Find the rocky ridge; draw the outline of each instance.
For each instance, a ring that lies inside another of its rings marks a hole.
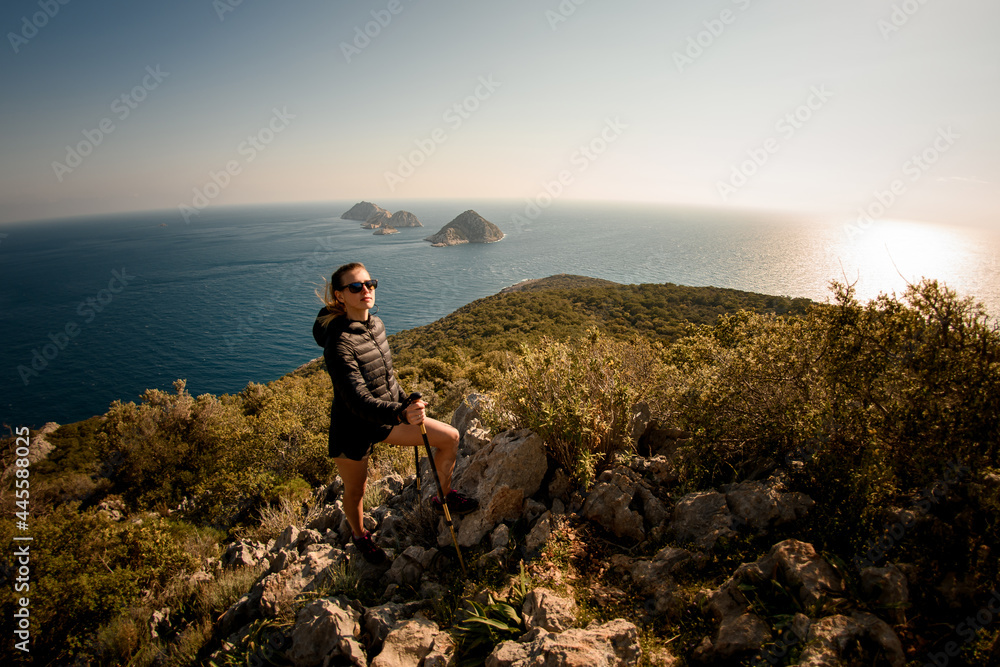
[[[489,434],[480,421],[481,398],[473,394],[455,412],[452,423],[462,433],[455,488],[479,497],[480,509],[455,521],[458,540],[466,554],[480,554],[468,567],[478,570],[527,558],[534,587],[525,593],[519,609],[525,633],[497,645],[484,661],[489,667],[526,667],[530,665],[638,665],[643,655],[635,617],[581,623],[576,599],[552,561],[558,532],[566,530],[605,532],[625,548],[600,559],[600,582],[589,589],[589,603],[598,606],[620,605],[637,596],[642,618],[675,622],[694,613],[705,615],[709,630],[685,657],[692,664],[777,664],[793,646],[800,650],[799,665],[835,665],[849,659],[872,665],[877,656],[891,667],[903,667],[906,656],[892,627],[908,601],[907,577],[895,566],[865,568],[861,575],[870,604],[862,610],[849,603],[843,571],[802,541],[781,538],[754,562],[744,562],[716,587],[686,594],[683,583],[705,569],[719,548],[747,536],[765,537],[806,517],[814,504],[808,496],[785,490],[785,474],[777,469],[767,478],[671,497],[676,479],[672,461],[675,450],[692,434],[658,425],[642,404],[635,407],[633,429],[644,453],[602,473],[587,492],[573,487],[564,471],[550,467],[541,438],[529,429]],[[366,523],[391,558],[377,567],[362,560],[352,544],[339,496],[339,479],[322,491],[303,526],[290,526],[268,543],[244,541],[230,545],[218,567],[257,567],[261,574],[249,591],[218,620],[217,630],[235,644],[259,622],[295,612],[294,624],[272,636],[274,649],[298,667],[333,664],[440,667],[457,664],[454,637],[431,618],[435,602],[445,596],[459,566],[444,521],[426,509],[435,484],[425,463],[418,495],[416,479],[391,475],[379,482],[390,496],[384,504],[367,510]],[[359,600],[323,593],[348,571],[382,592],[380,604],[365,607]],[[796,612],[780,631],[768,609],[760,607],[760,591],[782,590]],[[677,649],[659,647],[646,656],[651,664],[675,665]],[[649,543],[668,544],[650,557],[634,556],[630,552]],[[527,531],[522,541],[511,536],[516,525]]]

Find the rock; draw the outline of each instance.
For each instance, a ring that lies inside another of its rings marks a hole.
[[[571,480],[567,473],[561,468],[557,468],[553,475],[548,487],[548,492],[550,498],[557,499],[568,500],[572,484]]]
[[[427,605],[422,600],[405,604],[389,603],[365,609],[362,619],[364,630],[369,640],[371,655],[377,655],[382,649],[382,645],[392,628],[402,619],[410,618],[419,610]]]
[[[346,659],[359,667],[364,667],[367,663],[364,653],[358,640],[360,613],[340,599],[334,598],[322,598],[305,607],[298,612],[295,625],[292,631],[292,644],[286,655],[298,667],[313,667],[330,663],[330,658]]]
[[[370,202],[362,201],[352,207],[346,212],[341,214],[340,218],[346,220],[354,220],[363,222],[367,220],[373,215],[379,212],[389,213],[386,210]]]
[[[170,632],[170,626],[169,617],[171,611],[169,607],[165,607],[152,613],[149,623],[150,635],[153,640],[163,638]]]
[[[343,511],[341,501],[337,500],[334,504],[325,504],[309,522],[305,528],[316,530],[322,534],[330,530],[338,530],[340,523],[346,519],[346,517]]]
[[[458,216],[436,233],[424,239],[437,246],[446,245],[444,246],[468,243],[490,243],[498,241],[504,238],[504,234],[498,227],[481,216],[473,210],[468,210]]]
[[[587,497],[582,509],[582,515],[589,520],[595,521],[618,536],[640,541],[645,537],[642,515],[630,507],[636,492],[637,484],[631,476],[631,471],[626,468],[619,468],[612,471],[604,471]]]
[[[746,525],[758,534],[764,534],[769,526],[784,524],[803,517],[816,503],[808,496],[801,493],[782,493],[773,485],[767,485],[758,481],[747,481],[723,487],[726,494],[726,499],[730,512],[737,518],[736,525]]]
[[[906,576],[896,566],[889,566],[880,568],[872,567],[864,568],[861,572],[861,589],[864,594],[875,601],[877,605],[883,608],[893,623],[898,625],[905,623],[905,608],[908,603],[908,588]]]
[[[361,227],[364,229],[377,229],[385,227],[390,219],[391,214],[383,209],[380,209],[372,213],[363,223]]]
[[[537,434],[529,430],[516,430],[499,433],[490,443],[471,458],[456,486],[458,490],[479,499],[480,508],[462,518],[456,535],[460,546],[469,547],[479,543],[486,534],[500,521],[514,521],[520,518],[525,499],[537,492],[546,473],[547,463],[544,444]]]
[[[571,627],[575,619],[577,606],[575,600],[559,596],[547,588],[541,587],[530,591],[526,597],[522,606],[522,612],[526,629],[542,628],[550,632],[560,632]]]
[[[510,528],[505,524],[499,524],[491,535],[490,539],[491,543],[491,548],[495,549],[508,546],[510,538]]]
[[[628,573],[641,594],[652,600],[654,611],[659,614],[668,614],[673,617],[679,615],[683,609],[683,603],[675,594],[677,588],[673,573],[690,561],[692,557],[688,550],[666,547],[658,552],[652,560],[632,560],[623,556],[613,559],[613,566]]]
[[[298,539],[299,533],[299,529],[293,525],[289,525],[276,540],[274,544],[270,549],[271,553],[275,553],[294,545]]]
[[[649,404],[645,401],[641,401],[632,406],[629,430],[633,442],[638,443],[640,439],[647,429],[651,418],[651,412]]]
[[[557,633],[551,633],[541,628],[536,628],[522,637],[523,642],[505,641],[486,660],[486,667],[631,667],[639,664],[641,649],[638,642],[638,630],[635,625],[622,619],[616,619],[603,624],[593,622],[584,629],[572,629]]]
[[[46,459],[55,448],[46,438],[60,428],[59,424],[55,422],[46,422],[42,428],[36,431],[30,436],[28,457],[29,463],[33,464]]]
[[[903,667],[906,661],[899,639],[887,624],[870,614],[857,612],[850,617],[840,615],[830,616],[815,621],[810,625],[806,644],[801,654],[799,662],[800,667],[823,667],[846,664],[843,659],[846,653],[852,655],[852,664],[874,664],[877,655],[867,655],[867,660],[863,657],[866,653],[865,644],[871,642],[880,647],[880,651],[891,667]]]
[[[702,549],[711,549],[719,538],[731,538],[736,535],[730,527],[731,517],[725,495],[715,491],[704,491],[685,495],[675,505],[670,526],[678,540],[682,542],[692,542]]]
[[[455,663],[455,652],[456,648],[450,634],[446,632],[439,632],[434,638],[430,651],[423,660],[422,667],[453,667]]]
[[[716,659],[720,658],[724,660],[753,651],[758,651],[763,644],[771,639],[771,633],[767,624],[757,615],[750,613],[745,613],[738,616],[731,616],[723,620],[713,644],[713,654]]]
[[[303,592],[313,590],[324,582],[330,574],[330,568],[342,565],[346,558],[344,552],[334,547],[327,546],[324,550],[310,551],[301,556],[287,549],[272,556],[272,564],[267,573],[256,582],[248,595],[249,612],[255,617],[259,614],[268,617],[273,617],[291,605],[295,597]]]
[[[455,410],[452,417],[451,424],[460,434],[460,439],[464,437],[469,428],[482,423],[482,413],[488,399],[484,394],[472,393],[467,396]]]
[[[426,549],[415,545],[409,547],[401,554],[395,558],[385,575],[385,579],[390,582],[415,588],[419,587],[423,573],[430,568],[439,553],[437,549]]]
[[[436,623],[424,618],[416,617],[411,619],[398,622],[388,634],[384,641],[382,650],[370,663],[371,667],[413,667],[419,664],[430,652],[440,631]]]
[[[551,535],[552,530],[551,521],[551,513],[546,511],[537,520],[526,538],[525,547],[530,554],[541,548],[548,540]]]
[[[400,228],[407,227],[421,227],[423,226],[415,214],[404,210],[400,210],[393,213],[391,217],[391,221],[394,227]]]
[[[812,545],[792,539],[775,544],[767,555],[758,561],[758,567],[764,573],[774,572],[776,568],[780,568],[787,582],[798,590],[800,600],[808,608],[820,603],[831,594],[844,594],[845,584],[834,568],[825,560],[817,555]]]

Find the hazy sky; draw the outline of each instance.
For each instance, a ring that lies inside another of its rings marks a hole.
[[[373,0],[368,2],[229,0],[6,0],[0,10],[2,113],[0,222],[110,212],[251,203],[366,199],[391,205],[392,198],[536,198],[549,188],[559,198],[644,201],[727,207],[800,210],[853,219],[861,207],[888,218],[999,226],[1000,196],[1000,4],[995,0],[715,0],[707,1],[511,0],[500,2],[441,0]]]

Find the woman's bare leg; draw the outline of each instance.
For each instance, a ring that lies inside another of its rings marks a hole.
[[[344,458],[334,458],[344,487],[343,496],[344,512],[355,537],[360,537],[364,534],[363,498],[366,485],[368,465],[368,455],[360,461]]]
[[[459,432],[450,425],[427,417],[424,422],[430,446],[437,450],[434,459],[442,489],[446,496],[451,490],[452,474],[456,463],[459,438]],[[422,434],[418,425],[406,424],[395,425],[384,441],[390,444],[404,446],[420,447],[424,445]]]

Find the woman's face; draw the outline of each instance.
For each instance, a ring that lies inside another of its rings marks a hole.
[[[359,293],[355,293],[345,287],[335,291],[335,295],[344,305],[350,319],[361,320],[367,319],[368,311],[374,304],[375,299],[374,291],[363,285]],[[341,279],[341,287],[356,282],[362,283],[369,280],[371,275],[364,269],[359,268],[346,272]]]

